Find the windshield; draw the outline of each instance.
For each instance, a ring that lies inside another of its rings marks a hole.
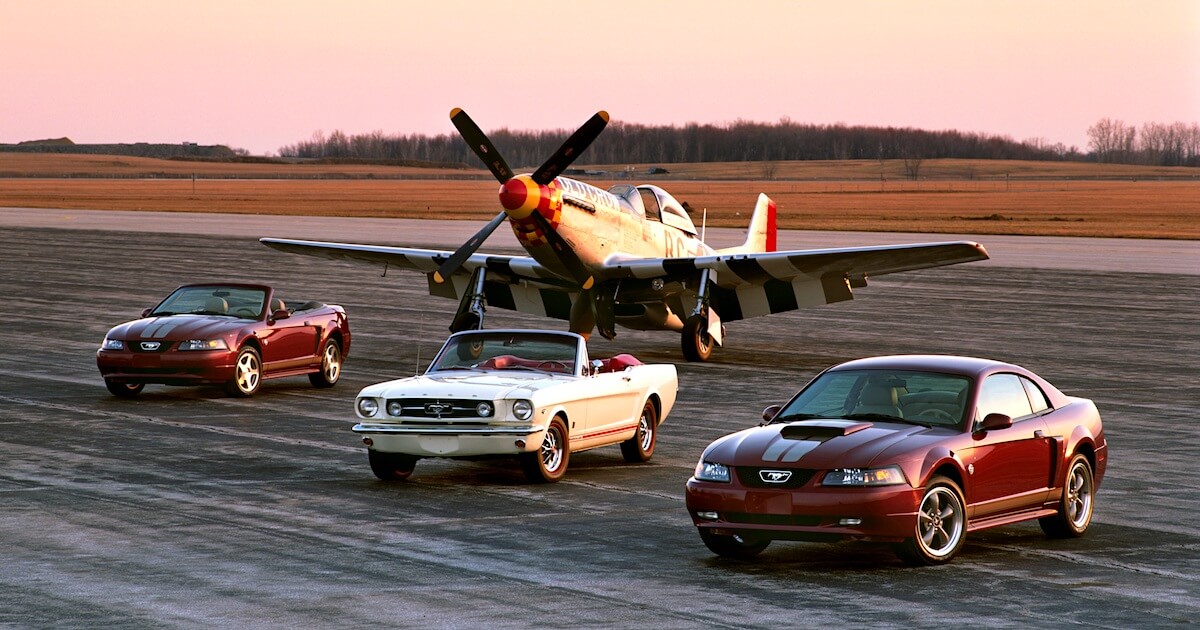
[[[260,288],[211,285],[213,286],[192,286],[179,288],[148,314],[152,316],[161,316],[183,314],[226,315],[234,317],[256,319],[261,317],[267,291]]]
[[[508,333],[486,333],[452,336],[427,372],[470,369],[495,370],[533,371],[548,373],[574,374],[576,365],[577,339],[569,336],[548,334]]]
[[[964,418],[965,404],[970,380],[962,376],[930,372],[881,370],[847,370],[826,372],[809,385],[775,417],[773,421],[785,421],[809,418],[856,418],[882,420],[891,419],[932,426],[961,426]]]

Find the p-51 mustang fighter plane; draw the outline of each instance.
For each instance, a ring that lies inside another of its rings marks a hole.
[[[868,277],[986,259],[988,255],[980,244],[967,241],[848,248],[776,251],[776,203],[760,193],[743,245],[715,250],[700,240],[693,222],[678,200],[654,185],[618,185],[606,190],[558,175],[590,145],[609,121],[603,110],[590,118],[533,174],[514,175],[492,143],[466,113],[456,107],[449,116],[461,135],[500,183],[501,212],[455,252],[383,246],[267,238],[260,239],[267,246],[287,252],[380,264],[427,274],[430,295],[461,301],[449,329],[456,331],[483,327],[485,305],[567,320],[571,331],[587,336],[596,328],[608,340],[616,336],[616,325],[639,330],[669,330],[681,333],[683,355],[690,361],[705,361],[724,340],[723,323],[851,299],[853,289],[866,286]],[[506,218],[529,256],[476,254],[481,244]]]

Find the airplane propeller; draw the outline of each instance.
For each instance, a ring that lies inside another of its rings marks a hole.
[[[471,149],[483,162],[501,184],[501,203],[507,207],[448,257],[434,274],[434,282],[442,283],[460,268],[463,263],[473,254],[508,215],[510,201],[522,186],[519,182],[508,183],[515,178],[511,169],[487,136],[461,108],[454,108],[450,114],[451,120]],[[561,147],[528,178],[539,187],[547,185],[573,162],[601,134],[609,119],[608,113],[600,110],[567,139]],[[594,281],[592,275],[570,246],[541,213],[534,210],[529,215],[538,226],[569,272],[584,290],[590,290]]]

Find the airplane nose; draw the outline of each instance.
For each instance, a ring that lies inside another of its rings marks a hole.
[[[499,199],[502,206],[510,217],[520,220],[528,217],[539,204],[540,200],[540,187],[526,176],[518,176],[510,179],[501,186],[499,193]]]

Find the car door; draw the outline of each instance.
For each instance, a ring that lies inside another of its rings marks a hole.
[[[288,317],[268,322],[265,335],[260,337],[262,343],[264,368],[267,372],[297,368],[311,363],[316,352],[317,334],[317,327],[302,315],[292,315]]]
[[[573,449],[578,438],[581,448],[611,443],[635,428],[639,416],[634,414],[640,389],[633,378],[636,367],[632,370],[597,374],[583,380],[581,386],[586,390],[587,402],[586,407],[587,411],[584,430],[573,433],[571,437]]]
[[[964,457],[969,476],[968,490],[969,516],[984,517],[1042,506],[1049,489],[1053,446],[1052,439],[1046,435],[1046,425],[1041,416],[1034,413],[1021,376],[1009,373],[989,375],[981,385],[977,399],[972,447]],[[993,413],[1006,414],[1014,420],[1010,427],[983,431],[978,429],[984,418]]]

